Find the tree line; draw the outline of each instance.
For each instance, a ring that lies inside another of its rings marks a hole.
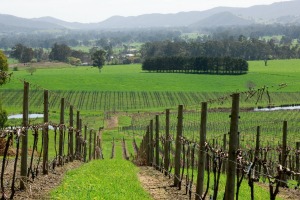
[[[54,61],[65,62],[77,66],[86,63],[86,65],[92,65],[99,68],[100,71],[105,63],[106,59],[106,52],[102,49],[96,48],[98,47],[91,48],[89,52],[84,52],[80,50],[73,50],[65,44],[61,44],[55,43],[52,48],[50,52],[46,51],[42,48],[35,49],[25,46],[21,44],[16,44],[9,53],[10,57],[17,59],[20,63],[29,63],[45,61]],[[27,68],[32,75],[34,68],[33,68]]]
[[[34,49],[30,47],[28,47],[20,43],[19,43],[14,46],[13,46],[11,51],[9,53],[10,57],[17,59],[19,62],[24,63],[34,62],[49,61],[47,60],[54,61],[67,62],[73,65],[78,65],[82,63],[80,62],[89,62],[91,61],[90,56],[88,53],[78,50],[73,50],[68,46],[65,44],[61,44],[55,43],[52,47],[50,51],[45,50],[42,48],[38,48]]]
[[[216,57],[226,57],[226,56],[244,59],[247,60],[254,60],[277,59],[283,59],[300,58],[300,49],[298,44],[279,44],[273,39],[268,40],[264,40],[253,38],[248,38],[242,35],[237,38],[228,38],[221,40],[209,40],[203,41],[200,37],[194,40],[188,41],[172,41],[170,40],[166,41],[150,42],[144,44],[141,48],[141,52],[142,58],[154,57],[161,56],[178,56],[195,57],[199,56]]]
[[[181,31],[171,29],[163,28],[154,28],[150,30],[148,29],[142,29],[111,31],[81,31],[69,30],[64,32],[52,33],[41,33],[43,32],[35,33],[24,33],[20,34],[16,33],[4,34],[6,33],[0,34],[0,48],[6,50],[12,48],[15,44],[20,43],[26,46],[33,48],[44,48],[48,49],[52,47],[55,43],[65,44],[71,47],[80,46],[98,46],[103,48],[107,46],[117,47],[121,47],[125,43],[139,42],[143,43],[146,42],[161,41],[166,40],[172,38],[179,38],[181,34]]]
[[[117,53],[113,48],[109,42],[105,42],[101,40],[104,43],[100,46],[96,46],[92,47],[87,51],[77,50],[72,48],[66,44],[62,43],[56,43],[49,49],[39,48],[35,48],[29,47],[23,44],[19,43],[12,47],[12,49],[4,52],[10,57],[17,59],[21,63],[30,63],[50,61],[54,61],[65,62],[75,66],[82,65],[93,65],[94,59],[96,57],[100,57],[94,55],[96,51],[104,51],[100,53],[104,58],[105,62],[109,65],[124,64],[137,63],[141,63],[140,57],[138,51],[132,52],[132,49],[130,45],[123,45],[123,49],[119,48]],[[134,56],[130,57],[130,58],[126,56],[130,53],[134,53]]]
[[[145,59],[142,65],[142,69],[149,72],[174,73],[189,73],[210,74],[242,74],[247,73],[248,69],[248,64],[246,60],[227,57],[184,57],[180,56],[168,57],[153,57]]]

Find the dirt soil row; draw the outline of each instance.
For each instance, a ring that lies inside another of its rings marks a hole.
[[[26,191],[16,191],[14,198],[14,199],[27,200],[37,199],[41,200],[46,199],[50,199],[49,192],[56,187],[61,183],[64,177],[64,174],[69,170],[77,168],[83,164],[83,162],[75,160],[75,161],[67,163],[64,166],[55,168],[55,171],[49,171],[49,175],[41,175],[43,174],[38,175],[34,181],[30,181],[28,182]],[[17,181],[16,185],[19,189],[19,181]]]
[[[178,188],[172,187],[173,182],[173,178],[171,178],[164,176],[161,172],[156,170],[152,167],[146,167],[142,166],[144,167],[140,167],[140,171],[138,175],[140,181],[144,189],[151,195],[153,199],[158,200],[182,200],[189,199],[189,196],[185,194],[186,189],[185,188],[185,183],[183,183],[182,189],[178,191]],[[292,189],[294,188],[288,189],[280,188],[280,192],[277,197],[279,197],[286,200],[299,200],[300,198],[300,192],[298,188],[298,190]],[[265,188],[267,193],[269,190],[268,185],[261,183],[260,186]],[[192,194],[192,199],[194,199],[196,194]],[[195,185],[192,190],[195,191]],[[206,198],[209,199],[209,196]]]

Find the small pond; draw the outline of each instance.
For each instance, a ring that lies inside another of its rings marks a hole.
[[[299,110],[300,108],[300,106],[289,106],[285,107],[279,107],[263,108],[255,108],[254,111],[270,111],[285,110]]]
[[[8,116],[8,119],[22,119],[23,118],[23,114],[14,114],[16,115],[12,115]],[[42,118],[45,116],[42,114],[29,114],[29,118]]]

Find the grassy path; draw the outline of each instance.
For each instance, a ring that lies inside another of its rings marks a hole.
[[[59,187],[51,192],[51,199],[107,199],[126,200],[130,199],[143,200],[151,199],[149,194],[146,193],[142,187],[137,177],[137,174],[139,169],[130,162],[122,159],[107,159],[103,160],[96,160],[86,164],[75,170],[68,171],[63,182]]]

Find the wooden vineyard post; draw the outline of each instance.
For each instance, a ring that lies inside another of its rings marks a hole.
[[[200,131],[200,137],[198,159],[198,174],[197,178],[196,195],[196,200],[200,200],[202,196],[203,192],[204,176],[205,167],[206,155],[205,143],[206,141],[206,133],[207,115],[207,104],[206,102],[202,102],[201,114]]]
[[[79,148],[80,158],[82,158],[84,153],[83,152],[83,148],[84,150],[83,145],[83,140],[82,127],[83,129],[82,124],[82,120],[80,117],[79,122],[79,131],[80,129],[79,136]]]
[[[300,142],[297,142],[296,145],[296,151],[297,149],[296,156],[296,172],[299,172],[300,170],[300,161],[299,156],[300,158]],[[297,184],[299,187],[300,183],[300,175],[297,175]]]
[[[97,133],[96,140],[96,159],[99,159],[99,150],[98,152],[99,144],[99,136]]]
[[[283,166],[281,167],[286,167],[287,153],[287,121],[284,121],[283,124],[283,131],[282,146],[281,159],[281,163],[279,163]],[[283,187],[287,186],[286,185],[286,176],[285,174],[281,174],[280,179],[282,180],[281,185]]]
[[[174,185],[175,187],[179,187],[180,181],[180,168],[181,164],[180,160],[181,156],[181,141],[183,129],[183,105],[179,105],[178,110],[178,117],[177,128],[176,145],[175,154],[175,158],[174,181]]]
[[[48,129],[49,123],[48,125],[49,119],[49,113],[48,109],[49,103],[49,94],[48,90],[44,90],[44,119],[43,136],[43,169],[43,173],[44,175],[48,174],[48,146],[49,140]]]
[[[77,111],[76,120],[76,149],[75,153],[78,160],[80,156],[80,130],[81,132],[80,125],[80,111]]]
[[[61,101],[60,119],[59,134],[59,165],[62,166],[63,164],[63,145],[64,141],[63,143],[64,126],[64,98],[62,98]]]
[[[145,146],[146,144],[146,154],[147,162],[147,166],[150,166],[151,164],[150,148],[150,126],[147,126],[146,137]]]
[[[87,152],[87,125],[85,125],[84,128],[84,162],[88,161],[86,160]]]
[[[94,133],[94,144],[93,148],[94,146],[93,151],[94,151],[93,154],[94,161],[96,158],[96,130]]]
[[[165,172],[164,173],[166,177],[168,175],[170,159],[170,143],[171,143],[170,139],[170,135],[169,131],[170,127],[170,111],[168,108],[166,111],[166,125],[165,130],[166,134],[165,138],[164,155],[164,168]]]
[[[227,141],[226,138],[227,137],[225,133],[223,136],[223,151],[226,152]],[[226,169],[227,163],[225,158],[223,161],[222,169],[222,173],[225,173],[226,171]]]
[[[149,140],[150,146],[150,165],[153,165],[154,157],[154,141],[153,137],[154,139],[153,132],[153,120],[150,120],[150,142]]]
[[[160,166],[159,168],[160,164],[159,166],[159,115],[156,115],[155,124],[155,136],[156,134],[155,141],[155,150],[156,148],[155,153],[156,153],[155,158],[155,165],[157,170],[159,170]]]
[[[91,129],[89,133],[89,161],[91,161],[92,157],[92,134],[93,130]]]
[[[233,200],[235,195],[236,175],[237,164],[236,162],[238,146],[238,132],[239,112],[239,95],[240,94],[236,93],[232,95],[232,102],[231,121],[230,126],[229,147],[228,156],[227,175],[225,193],[225,200]]]
[[[26,189],[27,171],[27,167],[28,149],[28,131],[29,121],[28,117],[29,109],[29,84],[28,82],[24,82],[24,87],[23,106],[23,124],[22,124],[24,128],[22,139],[21,162],[21,171],[20,188],[21,190],[25,190]]]
[[[258,158],[259,157],[260,149],[260,126],[257,126],[256,142],[255,154],[254,159]],[[261,167],[260,165],[256,165],[255,169],[256,168],[255,172],[256,170],[256,175],[258,178],[260,173]]]
[[[74,139],[73,135],[74,131],[74,127],[73,114],[73,107],[71,104],[70,108],[69,117],[70,121],[69,124],[70,122],[69,126],[70,124],[69,133],[69,141],[70,161],[73,162],[74,156],[74,143],[73,145]]]
[[[144,146],[144,140],[145,136],[144,135],[142,141],[141,139],[140,147],[137,152],[137,160],[140,160],[142,163],[142,161],[144,157],[143,158]]]

